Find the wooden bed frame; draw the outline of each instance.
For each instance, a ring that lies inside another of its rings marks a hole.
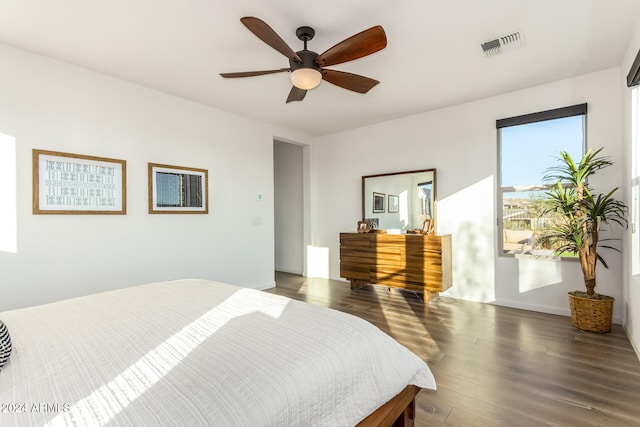
[[[375,426],[386,427],[413,427],[415,416],[415,397],[422,388],[413,385],[409,385],[388,402],[369,415],[356,426],[361,427],[371,427]]]

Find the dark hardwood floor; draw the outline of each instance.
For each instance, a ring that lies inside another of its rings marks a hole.
[[[266,291],[356,315],[371,322],[413,351],[428,363],[437,381],[438,391],[421,391],[416,402],[416,426],[640,426],[640,363],[620,325],[614,325],[611,334],[599,334],[583,332],[572,327],[570,318],[441,297],[425,306],[417,294],[370,285],[364,289],[352,291],[347,282],[307,278],[285,273],[276,273],[276,288]]]

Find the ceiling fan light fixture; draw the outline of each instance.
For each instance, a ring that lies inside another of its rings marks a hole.
[[[311,68],[299,68],[292,71],[290,77],[292,84],[296,87],[302,90],[311,90],[319,86],[322,80],[322,76],[321,72],[315,69]]]

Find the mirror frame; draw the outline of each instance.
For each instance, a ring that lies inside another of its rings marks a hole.
[[[428,169],[395,172],[363,176],[362,177],[361,211],[362,217],[362,221],[364,221],[366,217],[365,206],[365,184],[367,178],[377,178],[381,177],[399,175],[420,173],[433,172],[433,208],[432,229],[437,232],[437,177],[436,168],[430,168]]]

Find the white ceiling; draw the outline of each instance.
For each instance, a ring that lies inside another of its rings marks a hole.
[[[0,42],[12,45],[240,115],[314,135],[327,134],[469,101],[619,65],[640,17],[640,0],[400,0],[327,0],[311,2],[296,0],[220,0],[0,0]],[[288,60],[250,33],[240,22],[241,16],[255,16],[267,22],[295,51],[303,48],[295,33],[297,26],[312,26],[317,32],[308,48],[320,53],[340,41],[375,24],[384,26],[389,45],[377,54],[329,68],[361,74],[382,81],[365,96],[325,83],[308,93],[304,101],[284,104],[291,86],[287,73],[237,79],[223,79],[217,73],[272,69],[288,67]],[[483,55],[480,43],[520,29],[525,35],[525,48],[493,57]]]

